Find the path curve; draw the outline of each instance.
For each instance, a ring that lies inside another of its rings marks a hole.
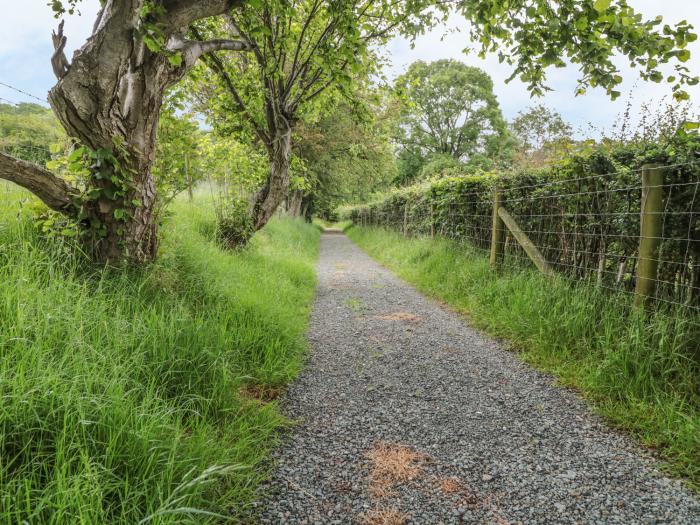
[[[282,400],[284,412],[300,423],[292,428],[275,454],[276,472],[266,487],[267,499],[261,502],[262,523],[317,524],[365,523],[369,525],[487,523],[503,524],[606,523],[700,523],[700,503],[681,483],[661,476],[648,454],[621,434],[607,428],[573,392],[553,386],[553,378],[536,371],[469,326],[459,316],[430,301],[367,256],[344,236],[336,233],[322,235],[318,275],[318,290],[309,333],[311,353],[307,367]]]

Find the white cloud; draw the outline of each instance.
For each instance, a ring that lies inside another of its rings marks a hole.
[[[12,85],[43,98],[55,82],[51,68],[50,59],[53,52],[51,33],[59,24],[45,0],[24,0],[20,8],[16,0],[0,0],[0,33],[3,37],[0,41],[0,81]],[[66,53],[69,58],[75,49],[81,46],[90,34],[99,6],[99,0],[87,0],[81,4],[81,15],[66,16],[64,32],[68,39]],[[34,101],[22,95],[0,85],[0,97],[14,101]]]

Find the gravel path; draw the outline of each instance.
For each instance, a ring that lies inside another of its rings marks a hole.
[[[461,318],[418,293],[367,256],[342,234],[323,234],[318,268],[319,283],[309,336],[312,352],[305,371],[286,394],[282,404],[287,415],[298,420],[276,453],[277,469],[265,490],[270,495],[261,503],[262,523],[317,524],[364,523],[370,525],[485,523],[503,524],[566,523],[700,523],[700,503],[680,482],[660,476],[651,457],[627,438],[607,428],[574,393],[554,386],[551,377],[533,370],[497,344],[469,327]]]

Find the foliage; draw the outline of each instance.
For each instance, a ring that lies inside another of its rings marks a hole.
[[[214,131],[203,136],[200,145],[200,165],[208,180],[209,188],[213,196],[216,218],[216,237],[221,246],[230,249],[237,248],[245,245],[255,232],[248,208],[251,195],[262,183],[268,173],[266,156],[254,148],[231,137],[223,137]]]
[[[427,159],[420,153],[416,149],[403,147],[397,152],[396,165],[397,174],[393,181],[396,186],[413,183],[420,175],[422,169]]]
[[[217,217],[216,232],[217,241],[224,247],[230,249],[235,249],[244,246],[248,242],[255,232],[251,218],[248,212],[248,204],[246,200],[238,199],[231,202],[220,202],[216,210]]]
[[[512,133],[519,142],[519,147],[517,164],[523,167],[529,166],[534,167],[541,166],[566,151],[572,140],[572,127],[564,121],[559,113],[540,104],[519,112],[511,124]]]
[[[313,123],[300,123],[295,134],[295,151],[304,161],[310,186],[304,199],[308,213],[329,217],[338,205],[345,202],[360,202],[368,198],[371,193],[386,187],[394,174],[395,162],[389,136],[389,125],[378,101],[366,96],[360,105],[351,106],[345,102],[340,102]]]
[[[577,279],[590,279],[608,287],[633,291],[641,200],[640,168],[645,164],[653,162],[668,166],[665,176],[666,184],[673,185],[666,197],[662,244],[660,249],[659,294],[663,299],[700,304],[700,272],[690,272],[700,261],[700,225],[687,208],[700,205],[695,184],[700,177],[700,137],[681,128],[669,143],[609,144],[583,144],[578,152],[546,169],[522,171],[507,175],[492,173],[462,174],[392,192],[382,200],[345,210],[345,218],[361,224],[379,224],[410,234],[434,234],[466,239],[477,248],[489,250],[493,192],[497,186],[503,193],[505,206],[555,269]]]
[[[266,155],[253,146],[229,136],[223,136],[215,132],[204,134],[199,145],[201,157],[201,168],[208,179],[213,183],[227,196],[245,197],[253,192],[264,180],[268,172]]]
[[[207,62],[210,71],[201,71],[199,79],[213,95],[207,101],[211,123],[220,130],[228,129],[265,148],[269,158],[270,172],[251,202],[250,210],[255,229],[264,224],[289,193],[292,134],[300,123],[314,123],[342,98],[353,100],[358,87],[369,75],[378,73],[379,61],[374,47],[388,41],[397,26],[419,20],[431,21],[435,18],[434,12],[423,9],[432,4],[423,0],[407,2],[324,2],[320,0],[301,0],[290,3],[273,0],[263,0],[245,5],[231,14],[221,23],[200,24],[192,33],[198,38],[232,37],[242,39],[251,50],[250,56],[221,57],[209,55]]]
[[[246,392],[255,389],[273,391],[294,377],[300,368],[308,315],[315,282],[313,266],[318,243],[318,230],[298,222],[276,220],[254,238],[245,253],[221,252],[209,234],[215,221],[211,204],[199,196],[193,205],[176,202],[165,230],[161,258],[151,266],[139,269],[96,268],[88,264],[69,241],[39,237],[19,204],[26,194],[0,184],[0,328],[0,435],[1,523],[62,523],[170,524],[209,522],[204,512],[215,512],[230,520],[247,522],[251,502],[257,497],[256,486],[268,475],[268,454],[285,422],[276,406],[250,397]]]
[[[438,154],[431,156],[423,166],[421,170],[421,178],[429,179],[435,176],[439,176],[460,168],[462,164],[452,156],[445,154]]]
[[[572,129],[570,125],[564,121],[559,113],[541,104],[537,104],[519,112],[511,124],[513,132],[524,150],[528,153],[541,149],[552,143],[571,140]]]
[[[44,166],[52,157],[51,147],[65,148],[67,141],[67,137],[59,125],[51,110],[40,105],[31,103],[22,103],[14,105],[0,103],[0,150],[18,158]]]
[[[243,9],[230,14],[229,24],[209,24],[201,28],[216,36],[224,36],[231,33],[249,43],[252,49],[251,56],[231,56],[220,59],[222,66],[209,62],[225,88],[212,102],[222,110],[234,113],[250,125],[251,133],[267,145],[273,138],[270,134],[278,119],[299,120],[308,114],[317,115],[324,104],[317,98],[328,90],[339,92],[344,96],[352,98],[357,79],[363,81],[369,73],[377,73],[377,57],[371,47],[388,41],[396,27],[411,20],[431,21],[436,16],[422,12],[431,2],[323,2],[319,0],[301,0],[290,3],[271,0],[263,0],[245,5]]]
[[[193,187],[198,182],[204,177],[203,160],[205,152],[201,148],[204,133],[200,130],[198,122],[188,113],[177,115],[185,108],[171,99],[170,103],[166,103],[162,109],[158,129],[156,160],[153,166],[153,173],[162,205],[170,201],[178,194]]]
[[[686,20],[672,26],[664,23],[661,15],[647,21],[624,0],[463,0],[456,2],[392,2],[384,0],[357,4],[341,2],[335,6],[338,13],[346,12],[349,16],[339,18],[334,31],[347,29],[349,46],[337,46],[334,51],[318,52],[319,62],[332,63],[334,56],[351,60],[355,51],[367,48],[353,48],[369,20],[384,18],[382,28],[364,33],[384,37],[397,30],[408,35],[419,34],[445,17],[450,8],[454,7],[470,24],[470,40],[478,45],[480,55],[490,52],[497,53],[500,60],[514,66],[512,78],[519,77],[536,95],[546,91],[546,70],[550,67],[561,67],[568,61],[579,65],[580,73],[578,92],[583,93],[589,87],[602,87],[613,99],[620,94],[614,89],[623,81],[612,59],[616,54],[626,56],[632,65],[638,68],[641,78],[658,83],[665,81],[673,86],[675,97],[680,100],[689,98],[683,87],[698,82],[685,65],[691,56],[687,46],[698,38]],[[252,9],[258,10],[256,33],[268,37],[269,41],[279,36],[282,23],[270,28],[270,21],[285,22],[293,11],[323,14],[318,8],[319,2],[277,2],[265,0],[250,3]],[[57,15],[73,11],[80,0],[50,0],[50,4]],[[675,74],[665,76],[659,66],[674,62]],[[296,34],[284,34],[293,39],[309,25],[301,23],[295,28]],[[341,84],[349,81],[339,75]]]
[[[546,69],[550,67],[564,67],[567,61],[578,65],[581,72],[577,93],[582,94],[587,88],[601,86],[613,99],[621,95],[615,88],[623,81],[613,61],[613,56],[617,54],[626,56],[630,63],[638,69],[643,80],[672,83],[675,97],[680,101],[689,97],[683,85],[697,85],[698,77],[692,76],[685,65],[691,57],[687,45],[698,39],[692,31],[693,27],[684,20],[673,27],[664,23],[661,15],[647,21],[632,9],[626,0],[481,0],[462,0],[457,9],[471,22],[470,37],[472,41],[478,43],[482,57],[487,51],[497,53],[500,61],[515,66],[511,78],[519,77],[534,94],[541,94],[548,89],[546,85]],[[659,66],[673,62],[676,74],[665,77]]]
[[[493,91],[493,83],[489,75],[482,70],[454,60],[439,60],[431,63],[417,61],[411,64],[407,72],[396,79],[394,87],[398,95],[405,99],[399,122],[398,142],[410,150],[416,151],[426,157],[437,154],[451,155],[456,160],[467,161],[478,152],[490,157],[502,157],[508,140],[508,131]]]
[[[397,30],[413,36],[448,15],[449,5],[429,2],[327,3],[314,0],[285,3],[266,0],[248,5],[228,17],[226,23],[202,23],[194,33],[198,38],[232,36],[245,40],[253,56],[211,57],[207,61],[213,76],[200,72],[208,87],[213,122],[253,138],[266,147],[276,170],[271,170],[262,197],[281,192],[268,190],[273,179],[286,191],[289,158],[285,149],[278,146],[289,131],[306,118],[313,122],[329,104],[318,96],[352,98],[355,82],[378,70],[378,59],[372,47],[385,42]],[[687,23],[664,29],[672,38],[654,32],[657,23],[643,24],[623,0],[613,4],[561,0],[557,11],[546,2],[464,2],[456,7],[475,25],[471,35],[488,47],[498,42],[518,48],[500,53],[507,60],[525,53],[515,69],[535,93],[542,92],[546,66],[563,64],[559,54],[553,56],[552,42],[569,53],[569,59],[581,64],[585,75],[581,85],[602,85],[615,97],[614,87],[622,79],[610,73],[609,58],[616,50],[625,50],[633,61],[646,67],[646,76],[655,81],[658,62],[686,58],[685,45],[694,38]],[[492,83],[483,72],[449,61],[440,61],[431,66],[416,64],[403,80],[410,102],[428,117],[428,121],[443,122],[441,110],[448,113],[446,130],[432,134],[416,125],[421,117],[411,119],[415,129],[405,138],[423,153],[448,153],[457,158],[470,158],[475,165],[487,166],[492,159],[507,159],[511,145],[492,91]],[[594,35],[576,18],[577,25],[566,25],[558,17],[569,18],[582,13],[600,32]],[[562,46],[555,28],[568,28],[567,37],[587,43],[583,50],[570,42]],[[677,95],[682,98],[681,84],[694,82],[679,65]],[[467,100],[484,102],[472,113],[463,112]],[[494,18],[505,17],[512,16],[500,31],[493,24]],[[246,123],[227,123],[234,113]],[[436,83],[426,82],[433,68]],[[411,125],[409,104],[405,126]]]
[[[598,411],[651,447],[660,448],[670,463],[672,472],[688,478],[700,488],[700,332],[700,315],[689,319],[686,312],[665,308],[649,314],[630,308],[626,298],[605,293],[599,288],[558,278],[549,279],[533,270],[492,272],[484,253],[452,239],[405,238],[398,233],[377,228],[355,226],[347,231],[351,239],[418,289],[467,314],[471,323],[510,343],[525,360],[558,377],[563,384],[573,386],[591,400]]]

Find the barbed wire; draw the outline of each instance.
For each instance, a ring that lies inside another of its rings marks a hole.
[[[510,186],[508,178],[503,179],[500,186],[490,183],[467,183],[465,188],[456,183],[451,194],[449,184],[439,196],[427,193],[421,197],[396,195],[385,201],[356,208],[354,212],[361,223],[381,225],[400,231],[405,235],[440,235],[450,237],[484,253],[491,252],[494,189],[500,189],[502,205],[537,249],[546,264],[559,274],[575,280],[592,281],[602,287],[634,296],[639,263],[654,260],[659,270],[654,280],[654,300],[700,313],[700,188],[700,161],[693,160],[654,167],[665,172],[689,167],[693,169],[673,173],[673,179],[664,184],[642,184],[640,173],[646,168],[617,170],[610,173],[544,181],[540,183]],[[641,235],[642,193],[663,187],[663,208],[646,212],[644,216],[660,218],[660,233],[644,234],[643,239],[658,242],[657,254],[652,258],[639,253]],[[504,227],[504,237],[500,246],[505,266],[530,269],[532,261],[509,229]],[[639,182],[633,183],[630,174],[638,177]],[[593,187],[583,184],[584,182],[596,183]]]
[[[30,93],[26,91],[9,84],[2,81],[0,81],[0,86],[3,86],[17,92],[26,96],[44,103],[48,103],[47,99],[39,97]]]

